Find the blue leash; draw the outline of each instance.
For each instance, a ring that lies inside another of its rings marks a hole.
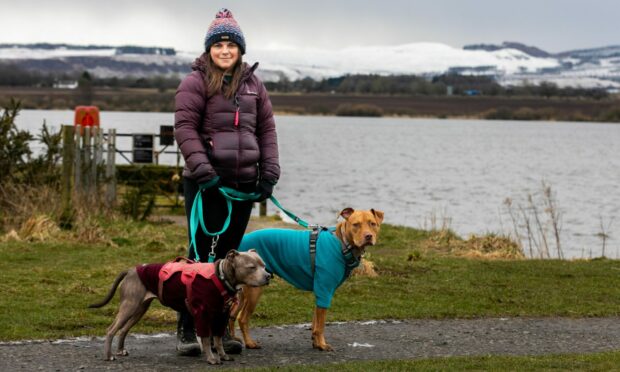
[[[213,237],[211,246],[211,250],[208,256],[208,262],[214,262],[215,258],[215,249],[220,235],[224,233],[228,228],[230,223],[232,210],[232,201],[255,201],[259,199],[261,195],[260,193],[246,193],[227,187],[219,187],[218,191],[223,195],[226,201],[228,213],[225,221],[221,230],[217,232],[209,232],[204,223],[204,216],[202,202],[202,195],[203,187],[199,190],[194,199],[190,216],[190,224],[191,238],[190,249],[194,250],[196,261],[200,262],[195,236],[199,226],[205,235]],[[312,227],[308,223],[283,207],[274,196],[269,196],[271,201],[288,216],[301,226],[305,228]]]

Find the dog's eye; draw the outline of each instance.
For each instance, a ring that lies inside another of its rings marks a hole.
[[[353,226],[357,228],[361,227],[361,223],[354,223]]]
[[[378,225],[374,222],[370,222],[370,224],[372,227],[376,227]]]
[[[250,265],[246,266],[246,268],[253,270],[256,269],[256,265]]]

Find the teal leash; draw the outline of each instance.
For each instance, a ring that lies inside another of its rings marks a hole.
[[[305,228],[311,228],[315,226],[310,224],[297,216],[283,207],[275,197],[271,196],[270,199],[274,205],[275,205],[281,210],[289,217],[292,219],[301,226]]]
[[[215,259],[215,250],[220,235],[224,233],[229,227],[232,213],[232,201],[255,201],[260,198],[261,193],[246,193],[227,187],[220,187],[218,190],[225,198],[227,206],[227,217],[221,230],[217,232],[209,232],[205,226],[203,209],[202,196],[203,187],[199,190],[194,199],[190,216],[190,226],[191,236],[190,249],[194,249],[195,261],[200,262],[195,236],[199,226],[205,235],[213,237],[210,252],[208,256],[208,262],[212,263]],[[270,196],[270,200],[289,217],[301,226],[305,228],[314,227],[310,224],[284,208],[274,196]]]

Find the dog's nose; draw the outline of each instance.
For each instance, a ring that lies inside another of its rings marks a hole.
[[[373,238],[373,235],[369,233],[367,234],[365,234],[364,238],[366,239],[364,240],[371,242]]]
[[[270,280],[272,276],[268,271],[266,274],[266,280]]]

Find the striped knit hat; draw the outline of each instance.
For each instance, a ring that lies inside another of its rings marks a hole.
[[[205,51],[209,51],[210,47],[215,43],[221,41],[233,41],[239,46],[242,55],[245,54],[245,48],[246,48],[244,36],[238,24],[231,13],[228,9],[222,8],[216,15],[216,17],[209,26],[205,39]]]

